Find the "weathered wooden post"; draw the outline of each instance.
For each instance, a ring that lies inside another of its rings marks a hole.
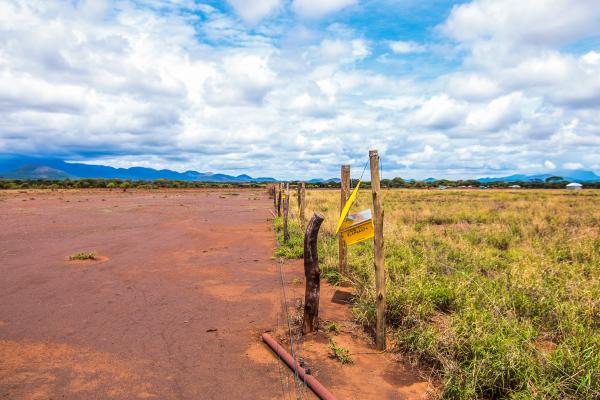
[[[301,182],[298,182],[296,190],[297,190],[297,195],[296,193],[297,199],[297,203],[298,213],[300,213],[301,205]]]
[[[276,185],[273,185],[271,188],[271,193],[273,197],[274,205],[274,209],[278,208],[277,207],[277,192]]]
[[[341,165],[341,181],[340,212],[342,211],[350,195],[350,165]],[[339,273],[343,276],[347,273],[347,246],[344,240],[340,234],[339,239],[339,268],[338,266]]]
[[[385,323],[386,295],[384,260],[384,245],[383,226],[384,212],[382,204],[380,189],[379,160],[378,150],[370,150],[369,153],[373,203],[374,243],[374,263],[376,279],[376,346],[377,350],[386,350]]]
[[[283,238],[285,244],[289,241],[288,220],[289,210],[289,183],[286,183],[285,195],[285,199],[283,201],[283,210],[284,214],[283,229]]]
[[[320,269],[318,259],[317,243],[319,230],[324,218],[321,214],[315,212],[306,228],[304,240],[304,268],[306,280],[305,301],[302,334],[313,332],[318,328],[318,318],[320,291]]]
[[[277,211],[278,217],[281,217],[281,209],[282,203],[281,205],[282,197],[282,183],[280,183],[279,186],[278,196],[277,205]]]
[[[299,207],[299,216],[302,229],[303,228],[304,228],[306,222],[305,219],[306,194],[305,183],[306,182],[300,182],[299,187],[299,201],[298,199]]]

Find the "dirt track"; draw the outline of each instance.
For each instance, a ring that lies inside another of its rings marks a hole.
[[[294,397],[293,379],[259,340],[260,333],[270,329],[284,339],[285,326],[278,264],[272,260],[274,237],[270,223],[272,203],[259,191],[165,191],[65,191],[0,192],[0,398],[12,399],[277,399]],[[328,358],[327,340],[323,333],[305,338],[303,356],[320,380],[340,399],[421,399],[429,386],[411,368],[387,355],[375,355],[366,340],[356,335],[347,306],[330,302],[335,289],[323,284],[321,318],[337,321],[351,330],[335,339],[356,353],[354,366],[343,366]],[[289,307],[303,298],[303,276],[301,262],[285,263]],[[68,261],[68,256],[81,251],[94,251],[101,257],[96,261]],[[305,398],[315,398],[309,391]]]
[[[278,285],[275,265],[271,260],[274,242],[268,219],[268,203],[260,192],[171,192],[35,193],[4,196],[0,207],[0,345],[0,398],[162,398],[208,399],[239,398],[277,398],[281,391],[278,370],[274,364],[252,360],[252,349],[257,333],[271,327],[279,309],[276,297]],[[109,259],[89,262],[69,262],[65,259],[72,253],[91,250]]]

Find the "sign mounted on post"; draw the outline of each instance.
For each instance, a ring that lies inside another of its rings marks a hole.
[[[371,215],[371,209],[367,209],[355,214],[348,215],[345,220],[340,231],[341,236],[347,245],[352,245],[374,237],[374,227]]]
[[[360,187],[361,181],[359,181],[357,185],[351,194],[342,210],[337,226],[336,231],[336,235],[338,234],[347,216],[349,211],[357,196],[359,187]]]
[[[341,213],[336,230],[336,234],[339,233],[347,245],[352,245],[374,237],[374,229],[370,209],[365,210],[358,213],[349,215],[349,211],[353,204],[357,196],[361,182],[360,180],[348,199]]]

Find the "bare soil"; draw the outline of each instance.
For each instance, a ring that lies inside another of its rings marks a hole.
[[[281,332],[284,322],[279,266],[272,258],[275,243],[271,225],[271,202],[262,191],[204,190],[120,191],[0,191],[0,399],[287,399],[293,392],[293,378],[259,339],[263,331]],[[356,334],[346,305],[331,302],[335,289],[325,285],[322,295],[322,318],[338,319],[351,333],[342,333],[335,339],[354,353],[355,364],[343,366],[329,358],[324,333],[307,338],[302,347],[303,355],[321,381],[340,399],[422,399],[429,385],[412,368],[388,355],[374,354],[366,338]],[[289,263],[286,281],[290,304],[303,294],[303,277],[300,263]],[[97,260],[69,261],[69,255],[92,250],[98,255]]]

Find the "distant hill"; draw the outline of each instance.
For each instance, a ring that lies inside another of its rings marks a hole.
[[[330,182],[337,183],[341,182],[341,179],[339,178],[331,178],[327,179],[319,178],[314,178],[316,179],[311,179],[306,182],[311,183],[326,183]]]
[[[489,178],[480,178],[479,181],[483,183],[492,182],[508,182],[527,181],[531,182],[538,181],[544,181],[548,178],[557,176],[562,178],[566,181],[573,182],[593,182],[600,181],[600,177],[591,171],[579,170],[558,170],[560,171],[555,171],[551,174],[541,174],[531,175],[517,174],[505,177]]]
[[[61,170],[41,165],[31,165],[24,165],[12,171],[4,173],[0,173],[0,176],[11,179],[37,179],[56,180],[60,180],[72,178],[69,174]]]
[[[77,163],[68,163],[60,159],[24,156],[9,154],[0,154],[0,177],[12,179],[58,179],[97,178],[116,179],[149,180],[163,179],[192,181],[215,182],[276,182],[274,178],[267,177],[253,178],[245,174],[236,176],[214,173],[203,173],[195,171],[178,172],[166,169],[158,170],[151,168],[140,167],[122,168],[116,168],[108,166]]]

